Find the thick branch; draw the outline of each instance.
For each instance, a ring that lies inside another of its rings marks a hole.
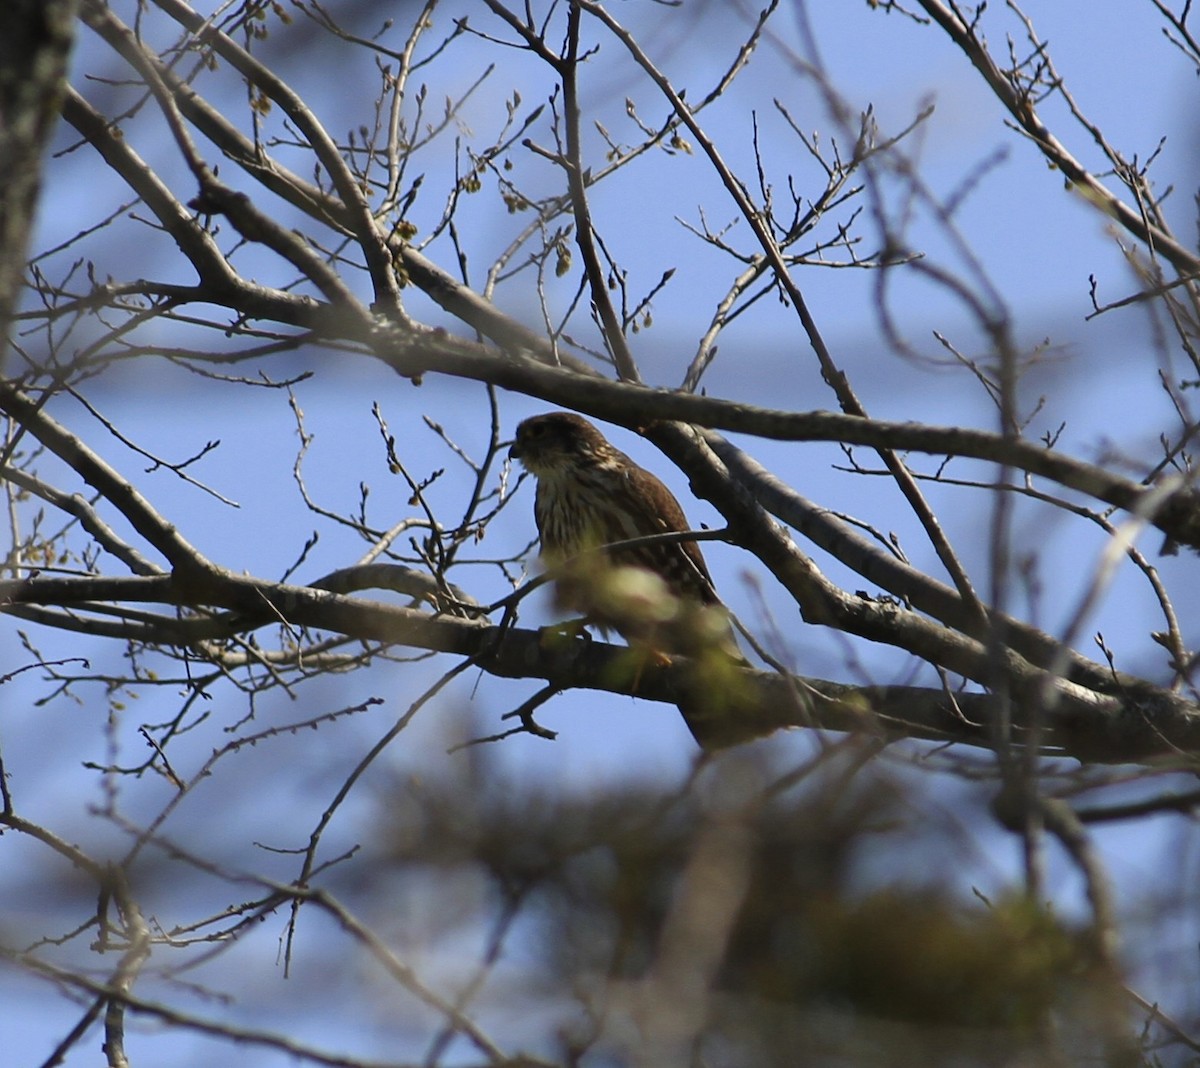
[[[358,243],[364,255],[374,289],[375,303],[394,318],[402,318],[398,283],[386,244],[376,225],[365,196],[336,144],[301,97],[276,73],[218,29],[211,19],[206,19],[180,0],[157,0],[158,6],[231,64],[256,87],[281,106],[306,139],[337,190]]]
[[[807,499],[720,435],[705,432],[704,439],[729,470],[735,482],[747,487],[763,508],[872,583],[900,598],[903,602],[958,631],[984,640],[986,636],[973,612],[967,612],[956,591],[862,536],[836,515]],[[1067,648],[1055,637],[1009,615],[988,610],[989,622],[1001,625],[1007,643],[1023,657],[1041,668],[1064,662],[1067,678],[1104,693],[1123,681],[1109,667],[1098,664]]]
[[[41,442],[122,513],[138,533],[160,552],[176,568],[204,567],[204,558],[150,504],[123,476],[94,453],[78,438],[46,415],[41,406],[6,382],[0,381],[0,410]]]
[[[131,148],[118,129],[93,108],[77,91],[71,88],[64,99],[63,116],[86,139],[105,161],[147,205],[193,266],[201,280],[213,287],[214,295],[237,285],[237,276],[220,251],[216,243],[140,156]]]
[[[1200,549],[1200,495],[1181,480],[1148,487],[1034,443],[969,428],[891,422],[825,411],[791,412],[584,376],[514,354],[500,361],[484,347],[433,333],[416,339],[391,334],[377,341],[377,354],[408,377],[435,372],[478,380],[557,403],[635,430],[659,421],[677,421],[777,440],[824,441],[986,460],[1043,477],[1135,515],[1182,543]]]
[[[496,627],[484,621],[447,617],[305,587],[259,581],[216,570],[199,582],[173,577],[110,579],[36,579],[0,582],[0,605],[71,605],[110,599],[234,611],[246,631],[281,622],[339,633],[356,639],[405,645],[469,657],[485,671],[501,677],[544,679],[559,689],[593,689],[673,704],[687,699],[695,668],[682,658],[663,665],[619,647],[588,640],[548,642],[541,631]],[[984,693],[949,694],[939,689],[908,686],[852,686],[820,679],[743,670],[730,682],[731,707],[723,710],[715,731],[719,746],[741,743],[788,726],[874,733],[888,739],[915,738],[990,747],[991,696]],[[1091,762],[1133,763],[1150,761],[1168,754],[1200,754],[1200,709],[1174,695],[1148,686],[1119,695],[1098,695],[1064,682],[1051,682],[1056,707],[1037,711],[1042,750]],[[1044,679],[1015,689],[1017,704],[1013,721],[1017,739],[1043,694]]]

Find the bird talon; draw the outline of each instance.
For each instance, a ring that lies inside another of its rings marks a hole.
[[[672,656],[661,651],[650,647],[642,647],[640,648],[631,648],[630,652],[634,659],[634,670],[631,688],[634,693],[638,690],[643,672],[649,666],[656,668],[662,668],[668,666],[672,661]]]
[[[591,643],[592,639],[585,619],[576,619],[549,625],[539,629],[539,644],[544,648],[552,648],[562,646],[578,640]]]

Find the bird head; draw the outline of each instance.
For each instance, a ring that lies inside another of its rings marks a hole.
[[[603,460],[614,451],[597,428],[581,416],[568,412],[553,412],[528,418],[519,424],[509,457],[520,461],[529,472],[538,477],[551,477],[567,468]]]

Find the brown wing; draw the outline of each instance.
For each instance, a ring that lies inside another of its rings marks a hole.
[[[534,510],[544,558],[550,564],[607,544],[663,533],[690,530],[682,508],[668,489],[658,478],[600,439],[601,448],[589,452],[583,450],[557,471],[539,475]],[[643,546],[613,553],[615,561],[648,569],[659,576],[675,596],[709,605],[717,601],[703,556],[695,542]]]
[[[615,540],[671,532],[681,532],[691,529],[680,504],[661,480],[623,456],[626,466],[620,477],[621,486],[614,491],[613,510],[627,512],[627,522],[621,525],[633,531],[610,539]],[[706,604],[716,603],[716,597],[707,567],[698,545],[690,542],[653,545],[622,552],[618,555],[658,573],[677,596],[692,598]]]

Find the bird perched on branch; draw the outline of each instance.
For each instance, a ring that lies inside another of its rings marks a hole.
[[[727,613],[717,597],[705,562],[696,541],[655,542],[606,551],[605,546],[646,536],[689,531],[681,505],[662,482],[608,442],[593,424],[574,413],[555,412],[526,419],[519,425],[510,452],[536,479],[535,517],[541,544],[541,557],[555,581],[558,604],[583,615],[585,623],[616,630],[633,648],[661,656],[685,655],[696,661],[691,697],[680,700],[680,708],[698,740],[708,748],[708,732],[700,722],[717,707],[728,705],[721,692],[733,686],[731,668],[749,666],[739,650]]]

